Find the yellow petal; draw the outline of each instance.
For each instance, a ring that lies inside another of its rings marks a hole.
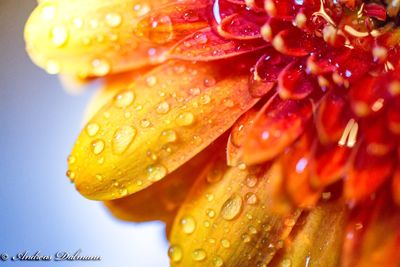
[[[231,127],[237,118],[258,101],[248,93],[247,78],[248,67],[233,61],[227,61],[223,64],[215,64],[180,62],[169,62],[155,69],[132,84],[123,84],[120,92],[91,119],[78,138],[70,158],[69,170],[70,178],[75,180],[76,187],[87,198],[103,200],[119,198],[143,189],[162,178],[180,166],[206,147],[224,132]]]
[[[226,138],[220,138],[216,143],[210,146],[185,164],[160,181],[145,189],[129,196],[123,198],[104,202],[106,206],[114,216],[122,220],[128,221],[139,222],[155,220],[161,220],[168,223],[173,221],[179,207],[187,195],[192,186],[205,167],[210,163],[209,159],[215,154],[222,150],[226,142]]]
[[[269,209],[274,181],[280,178],[283,166],[277,163],[270,168],[266,166],[255,166],[242,170],[237,167],[228,168],[225,164],[218,163],[205,173],[193,187],[175,219],[170,239],[171,243],[169,254],[172,266],[256,266],[261,263],[266,263],[272,259],[279,248],[283,246],[283,241],[288,235],[295,224],[300,212],[299,210],[286,214],[275,214]]]
[[[299,226],[293,230],[291,234],[292,240],[288,240],[283,250],[274,260],[272,266],[286,266],[329,267],[333,267],[340,266],[340,256],[342,251],[342,247],[344,232],[344,224],[347,217],[347,213],[345,205],[337,200],[331,203],[323,203],[316,207],[304,218],[300,218],[299,221],[304,220],[304,224]]]
[[[118,72],[136,67],[163,60],[162,55],[165,51],[165,47],[141,40],[132,32],[140,17],[157,7],[169,1],[167,0],[121,0],[117,1],[101,0],[55,0],[53,1],[41,1],[30,17],[25,28],[25,38],[28,52],[35,63],[53,74],[61,72],[81,77],[94,76],[102,76],[111,72]]]

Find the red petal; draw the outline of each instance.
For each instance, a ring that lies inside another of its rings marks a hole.
[[[296,60],[291,63],[285,67],[279,75],[278,80],[278,86],[277,90],[281,98],[286,99],[302,99],[306,97],[315,89],[319,88],[317,81],[306,73],[306,68],[304,63],[300,60]]]
[[[347,200],[358,202],[357,201],[364,199],[377,190],[389,176],[392,172],[395,162],[393,155],[389,154],[384,156],[371,155],[367,150],[366,145],[361,145],[358,150],[354,160],[349,170],[348,175],[345,180],[344,189],[344,194]]]
[[[348,147],[340,146],[335,144],[326,146],[319,144],[316,149],[314,156],[313,154],[312,175],[312,184],[317,187],[324,187],[329,185],[341,179],[345,171],[347,164],[351,151]]]
[[[399,110],[400,102],[400,98],[397,97],[389,106],[387,112],[387,126],[390,131],[394,134],[396,135],[400,135],[400,114]]]
[[[291,27],[280,32],[276,35],[272,41],[272,44],[276,50],[286,55],[299,57],[308,55],[309,54],[317,49],[322,46],[321,41],[312,35],[309,35],[297,28]]]
[[[281,54],[271,47],[267,48],[265,53],[257,62],[254,69],[250,82],[250,88],[252,96],[260,97],[268,93],[274,86],[277,80],[278,76],[281,72],[293,58]]]
[[[387,122],[379,117],[373,117],[362,121],[362,129],[365,129],[364,133],[364,137],[368,153],[379,156],[387,154],[393,150],[395,145],[395,139],[393,135],[389,131],[387,128]]]
[[[341,94],[335,92],[331,92],[326,95],[318,109],[316,113],[316,126],[319,138],[322,143],[333,143],[339,141],[348,122],[351,118],[351,111],[347,102],[342,96]]]
[[[246,163],[253,164],[260,163],[272,159],[279,154],[289,145],[299,137],[302,132],[303,132],[307,122],[312,114],[312,105],[310,100],[296,101],[298,100],[283,100],[278,97],[274,97],[270,102],[264,105],[264,106],[257,116],[253,126],[246,138],[244,145],[244,160]]]
[[[179,59],[188,60],[205,61],[216,60],[236,56],[258,50],[268,46],[263,40],[250,41],[246,42],[234,40],[229,40],[218,35],[210,28],[206,28],[188,36],[176,44],[170,51],[170,57]]]
[[[267,22],[262,28],[261,30],[261,34],[265,41],[271,42],[277,34],[283,30],[293,27],[291,23],[292,22],[287,22],[271,17]]]
[[[394,202],[399,206],[400,206],[400,166],[398,165],[395,170],[392,179],[392,184],[391,186],[393,197]]]
[[[217,28],[218,32],[221,36],[229,39],[246,40],[252,40],[256,39],[261,38],[260,29],[263,24],[268,18],[264,15],[258,15],[254,13],[248,11],[246,12],[236,13],[223,19],[221,23]]]

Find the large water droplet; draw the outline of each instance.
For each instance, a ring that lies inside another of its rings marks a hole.
[[[120,14],[116,13],[107,13],[105,17],[107,24],[111,27],[117,27],[121,24],[122,20],[122,18]]]
[[[180,221],[181,228],[184,233],[189,234],[193,233],[195,231],[196,227],[196,222],[192,216],[184,216]]]
[[[160,180],[167,175],[167,170],[163,165],[159,164],[154,164],[156,165],[151,165],[147,167],[147,175],[148,173],[147,179],[152,182],[155,182]]]
[[[92,152],[97,155],[101,153],[104,149],[105,145],[104,141],[100,139],[96,140],[91,143],[92,148]]]
[[[96,123],[89,123],[86,127],[86,131],[89,136],[91,137],[95,136],[98,132],[100,128],[100,126]]]
[[[113,151],[116,154],[121,154],[127,150],[127,149],[134,139],[136,135],[136,129],[130,126],[122,126],[115,131],[112,141],[112,145]]]
[[[129,90],[125,90],[116,95],[114,99],[115,103],[116,106],[120,108],[125,108],[132,104],[134,100],[135,96],[133,91]]]
[[[64,45],[67,42],[68,38],[69,35],[68,30],[65,26],[61,25],[58,25],[52,28],[50,36],[52,42],[56,47],[60,47]]]
[[[189,112],[187,112],[179,114],[176,120],[176,123],[180,126],[188,126],[192,125],[194,121],[194,117],[193,113]]]
[[[232,220],[238,217],[242,209],[242,198],[238,195],[235,194],[226,200],[221,209],[221,213],[222,217],[226,220]]]
[[[172,40],[174,34],[173,29],[173,24],[169,16],[152,16],[150,17],[146,17],[139,22],[137,26],[136,34],[141,37],[145,37],[155,43],[160,44],[164,44]]]
[[[206,252],[202,249],[197,249],[192,252],[192,256],[193,260],[198,261],[203,261],[206,257]]]
[[[178,245],[172,245],[168,250],[168,255],[172,262],[177,262],[181,261],[182,257],[183,257],[183,253],[182,248]]]

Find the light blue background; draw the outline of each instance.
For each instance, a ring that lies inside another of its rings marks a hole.
[[[84,199],[74,189],[65,176],[66,158],[80,129],[82,114],[91,93],[81,96],[70,96],[63,91],[56,76],[50,76],[32,64],[24,51],[23,28],[25,21],[36,4],[35,0],[0,0],[0,217],[0,251],[12,255],[25,250],[32,252],[39,250],[44,254],[52,254],[59,250],[64,250],[73,252],[80,248],[87,255],[99,255],[103,257],[102,262],[86,263],[78,262],[50,263],[0,262],[0,266],[50,266],[59,265],[63,266],[158,267],[168,266],[166,253],[167,244],[164,238],[164,226],[160,223],[133,224],[120,222],[112,218],[101,204]]]

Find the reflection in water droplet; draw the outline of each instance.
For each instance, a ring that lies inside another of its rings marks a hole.
[[[193,217],[191,216],[184,216],[180,221],[181,228],[184,233],[189,234],[193,233],[195,231],[196,227],[196,223]]]
[[[103,76],[109,73],[111,69],[110,63],[107,60],[103,59],[94,59],[91,63],[92,69],[92,73],[97,76]]]
[[[127,150],[127,149],[134,139],[136,135],[136,129],[130,126],[122,126],[115,131],[112,141],[112,145],[113,153],[117,154],[121,154]]]
[[[181,261],[182,257],[183,257],[183,253],[182,248],[178,245],[172,245],[168,250],[168,255],[172,262],[177,262]]]
[[[62,25],[59,25],[52,28],[50,36],[52,42],[56,47],[60,47],[64,45],[67,42],[68,38],[69,35],[68,30],[66,27]]]
[[[129,90],[125,90],[116,95],[114,99],[115,103],[116,106],[120,108],[125,108],[132,104],[134,100],[135,96],[133,91]]]
[[[104,141],[100,139],[96,140],[91,143],[92,148],[92,152],[97,155],[101,153],[104,149],[105,145]]]
[[[159,103],[156,108],[156,112],[160,114],[164,114],[168,113],[169,109],[169,105],[168,102],[164,102],[166,101]]]
[[[86,131],[89,136],[91,137],[95,136],[98,132],[100,128],[100,126],[96,123],[89,123],[86,127]]]
[[[161,164],[157,164],[155,165],[151,165],[147,167],[147,175],[148,173],[147,179],[152,182],[155,182],[160,180],[164,177],[165,177],[167,173],[167,169],[163,166]]]
[[[221,213],[222,217],[226,220],[232,220],[238,217],[242,209],[242,198],[238,195],[234,194],[236,195],[232,195],[229,199],[226,200],[221,209]]]
[[[117,13],[107,13],[105,17],[107,24],[111,27],[117,27],[121,24],[122,20],[121,15]]]
[[[206,254],[204,250],[202,249],[197,249],[192,252],[192,256],[193,260],[198,261],[202,261],[206,258]]]
[[[194,121],[194,117],[193,113],[189,112],[184,112],[186,113],[179,114],[176,120],[176,123],[180,126],[188,126],[192,125]]]

